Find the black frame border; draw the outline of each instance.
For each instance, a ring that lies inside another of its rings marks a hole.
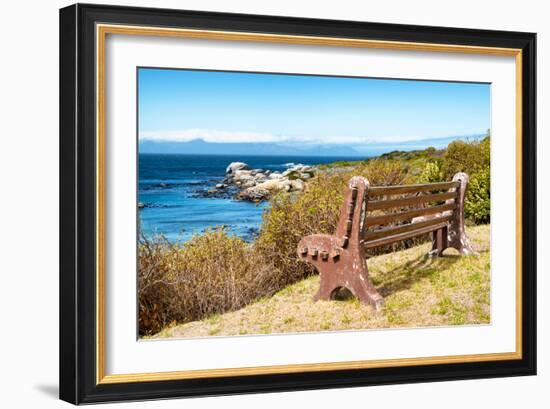
[[[74,404],[183,397],[286,391],[513,376],[536,375],[536,62],[536,34],[532,33],[482,30],[268,16],[129,7],[76,4],[60,10],[60,292],[60,399]],[[96,384],[96,189],[95,24],[104,23],[296,35],[304,35],[394,41],[514,48],[522,49],[522,169],[522,233],[522,359],[515,360],[313,372],[111,384]]]

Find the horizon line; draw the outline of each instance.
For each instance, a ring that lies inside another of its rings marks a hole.
[[[390,141],[364,141],[350,142],[344,141],[340,142],[336,141],[332,142],[328,142],[307,140],[281,140],[239,141],[232,140],[226,141],[212,140],[211,142],[204,137],[197,137],[186,140],[164,139],[158,138],[138,137],[138,143],[146,142],[161,143],[188,143],[197,141],[201,141],[208,144],[257,144],[292,145],[299,144],[312,146],[317,145],[345,145],[349,146],[353,145],[357,146],[361,145],[365,146],[370,145],[398,145],[410,143],[421,143],[424,141],[443,141],[447,139],[473,138],[477,138],[489,136],[489,130],[479,132],[459,135],[454,135],[435,137],[429,137],[418,139],[414,139],[410,138],[401,140],[395,140],[390,137]]]

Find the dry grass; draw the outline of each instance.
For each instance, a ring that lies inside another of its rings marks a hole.
[[[385,307],[379,314],[353,298],[337,301],[321,301],[313,303],[312,298],[318,288],[319,276],[312,276],[287,287],[270,297],[266,297],[236,311],[214,315],[202,320],[167,327],[152,338],[214,336],[300,332],[308,332],[324,330],[337,330],[477,324],[486,324],[490,322],[490,254],[489,249],[490,225],[468,227],[468,233],[476,248],[480,253],[479,257],[461,257],[450,248],[442,258],[425,257],[430,245],[426,244],[402,251],[374,257],[369,260],[369,270],[375,285],[385,298]]]
[[[214,314],[238,309],[263,296],[274,293],[289,284],[281,274],[274,274],[274,270],[263,263],[259,256],[241,239],[229,235],[222,229],[212,229],[202,235],[194,237],[182,245],[172,245],[161,238],[152,240],[141,238],[140,249],[138,282],[139,308],[139,327],[141,335],[156,333],[171,322],[186,322],[200,319]]]

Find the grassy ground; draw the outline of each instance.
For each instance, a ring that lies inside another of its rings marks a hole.
[[[206,319],[166,328],[152,338],[215,336],[319,331],[324,330],[344,330],[378,328],[479,324],[490,323],[490,254],[489,249],[490,225],[469,227],[467,232],[480,256],[461,257],[452,249],[447,249],[443,258],[433,258],[425,256],[431,244],[426,244],[403,251],[370,258],[368,262],[369,272],[376,287],[385,299],[385,307],[379,314],[353,297],[345,297],[341,300],[312,302],[312,298],[318,288],[320,277],[314,276],[287,287],[273,296],[258,301],[240,310],[210,317]]]

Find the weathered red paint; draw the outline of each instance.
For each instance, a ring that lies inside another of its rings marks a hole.
[[[301,258],[314,265],[320,275],[320,288],[314,299],[332,299],[339,288],[346,288],[362,301],[370,304],[379,311],[383,304],[383,298],[376,290],[369,277],[365,251],[362,244],[366,199],[369,183],[365,178],[356,176],[352,178],[344,195],[344,203],[341,209],[340,216],[335,235],[316,234],[305,237],[299,242],[298,253]],[[319,251],[328,253],[332,256],[325,259],[317,256]]]

